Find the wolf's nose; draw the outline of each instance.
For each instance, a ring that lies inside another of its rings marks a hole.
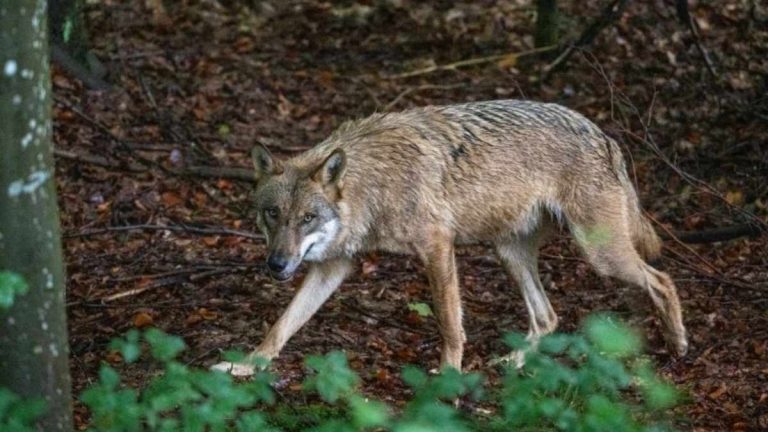
[[[275,273],[279,273],[283,271],[287,266],[288,260],[281,256],[277,255],[270,255],[267,261],[267,265],[270,270]]]

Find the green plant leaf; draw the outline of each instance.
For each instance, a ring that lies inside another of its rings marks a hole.
[[[130,364],[137,360],[141,354],[141,347],[139,342],[140,334],[138,330],[132,329],[127,332],[123,338],[114,339],[110,342],[109,347],[120,352],[125,362]]]
[[[118,373],[112,368],[105,364],[100,367],[99,374],[100,382],[105,388],[110,389],[116,389],[120,382],[120,377]]]
[[[414,366],[409,366],[403,367],[402,377],[403,381],[409,386],[414,389],[417,389],[425,385],[428,379],[427,375],[422,371]]]
[[[361,428],[367,428],[386,425],[389,415],[386,405],[375,401],[370,401],[358,396],[354,396],[349,399],[349,404],[352,411],[352,418],[358,429]]]
[[[416,312],[419,316],[424,317],[428,317],[434,315],[429,305],[425,303],[419,302],[415,303],[409,303],[407,306],[410,311]]]
[[[586,333],[590,340],[600,351],[613,356],[624,358],[639,354],[642,346],[641,340],[636,333],[626,326],[607,316],[596,316],[588,319],[586,326]]]
[[[178,337],[169,335],[157,329],[153,328],[146,331],[143,338],[150,344],[152,355],[155,359],[166,362],[175,358],[179,353],[185,349],[185,345],[182,339]]]
[[[348,367],[346,356],[341,351],[335,351],[323,356],[309,356],[305,361],[305,365],[316,372],[316,375],[309,377],[305,382],[305,389],[316,391],[327,402],[334,403],[341,397],[352,391],[359,381],[358,376]]]

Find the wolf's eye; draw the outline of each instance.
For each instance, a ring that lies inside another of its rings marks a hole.
[[[306,213],[303,219],[303,221],[305,224],[310,222],[314,220],[316,217],[316,215],[311,213]]]
[[[278,213],[278,212],[277,208],[272,207],[270,208],[265,209],[265,213],[268,217],[273,219],[277,217]]]

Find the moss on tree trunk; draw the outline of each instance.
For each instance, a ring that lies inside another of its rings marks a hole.
[[[54,181],[51,134],[51,91],[49,70],[46,0],[1,0],[0,5],[0,271],[11,271],[21,274],[29,284],[29,293],[18,298],[9,310],[0,312],[0,385],[26,397],[43,397],[47,406],[47,413],[40,421],[38,429],[48,432],[72,430],[72,425],[65,302],[65,283],[61,252],[59,219]]]

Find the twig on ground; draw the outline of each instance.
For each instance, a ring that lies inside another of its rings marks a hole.
[[[592,43],[595,38],[607,27],[622,15],[629,1],[630,0],[611,0],[611,2],[604,8],[599,16],[584,30],[576,41],[570,44],[548,65],[544,69],[543,81],[547,81],[553,73],[561,69],[573,55],[576,50]]]
[[[627,136],[634,139],[651,148],[655,155],[685,181],[692,186],[703,191],[708,194],[717,198],[729,208],[746,217],[751,221],[749,222],[763,232],[768,232],[768,223],[747,210],[731,203],[716,189],[704,181],[683,170],[671,161],[662,151],[654,139],[650,129],[650,121],[651,117],[650,114],[647,121],[645,117],[626,95],[615,87],[598,62],[594,59],[590,63],[594,69],[602,75],[607,85],[611,91],[611,95],[619,98],[621,103],[632,110],[642,128],[643,135],[641,136],[631,130],[627,125],[631,121],[625,115],[625,123],[621,125],[620,131]]]
[[[206,357],[211,354],[215,351],[220,351],[222,348],[223,344],[220,345],[216,346],[215,346],[201,353],[185,363],[186,366],[194,365],[196,366],[198,362],[202,360]]]
[[[158,281],[147,285],[134,288],[111,295],[104,297],[98,300],[105,303],[123,298],[140,294],[151,289],[154,289],[174,284],[180,282],[181,280],[177,278],[166,278]]]
[[[683,170],[673,163],[669,159],[661,150],[652,138],[647,125],[643,124],[647,138],[644,138],[625,128],[623,132],[629,136],[647,145],[653,150],[657,157],[688,183],[712,196],[716,197],[728,207],[747,217],[762,231],[768,231],[768,224],[751,212],[731,203],[717,190],[706,182],[694,176]]]
[[[168,173],[179,176],[189,176],[205,178],[224,178],[241,181],[251,182],[255,180],[255,173],[251,170],[246,168],[232,167],[190,166],[190,167],[168,170]],[[85,154],[79,154],[71,151],[56,149],[54,155],[62,158],[109,168],[122,168],[131,172],[147,172],[146,166],[131,163],[122,166],[103,157],[95,155]]]
[[[714,279],[722,283],[746,289],[751,289],[756,288],[744,282],[734,280],[713,265],[681,240],[674,235],[671,231],[661,224],[649,214],[645,213],[650,219],[664,230],[671,239],[683,247],[688,252],[695,256],[700,261],[714,271],[714,274],[700,271],[694,265],[692,267],[706,277]],[[685,257],[671,249],[668,249],[681,258],[687,260]]]
[[[384,77],[385,79],[394,80],[423,75],[439,71],[454,70],[463,67],[471,66],[506,60],[512,61],[524,57],[547,52],[554,50],[557,46],[545,46],[515,53],[510,53],[467,59],[447,64],[439,65],[435,65],[420,69]]]
[[[184,268],[180,269],[161,272],[152,274],[136,275],[114,278],[107,280],[110,282],[124,282],[145,279],[153,279],[164,278],[198,272],[202,269],[208,270],[213,267],[194,266],[196,267]]]
[[[139,162],[149,168],[156,167],[163,171],[167,171],[167,169],[162,165],[151,159],[145,158],[136,153],[124,140],[118,137],[108,128],[100,122],[84,113],[81,109],[60,97],[54,95],[54,101],[70,110],[98,130],[116,144],[124,151],[135,156]],[[123,161],[120,161],[121,166],[126,166],[130,164]]]
[[[151,50],[134,52],[129,54],[125,54],[121,52],[107,56],[108,59],[113,61],[118,60],[132,60],[161,55],[165,53],[165,50]]]
[[[112,226],[88,230],[77,233],[69,233],[64,235],[64,238],[76,238],[102,234],[111,232],[145,230],[168,231],[183,232],[195,234],[235,236],[258,240],[263,240],[263,236],[259,234],[224,228],[201,227],[197,227],[185,225],[163,225],[140,224],[136,225]]]
[[[155,111],[157,113],[159,113],[159,109],[153,94],[150,89],[142,75],[138,75],[138,80],[142,89],[143,90],[150,105]]]
[[[196,282],[203,279],[222,274],[245,271],[249,269],[248,265],[239,267],[231,267],[215,268],[197,272],[194,269],[186,273],[176,272],[178,273],[170,277],[166,277],[149,284],[110,295],[99,299],[102,302],[110,302],[119,299],[140,294],[146,291],[187,281],[190,282]],[[190,276],[183,277],[187,273]]]
[[[194,151],[206,159],[214,159],[213,155],[195,139],[194,135],[185,124],[177,122],[171,112],[162,110],[157,103],[153,93],[151,87],[147,82],[139,69],[136,69],[136,77],[143,91],[145,98],[155,114],[155,121],[160,127],[162,132],[168,140],[181,145],[187,145]]]
[[[676,8],[679,20],[688,27],[693,37],[694,42],[698,50],[702,56],[709,72],[714,78],[719,77],[713,62],[707,50],[702,44],[697,25],[690,13],[688,2],[688,0],[676,0]]]
[[[409,333],[419,334],[427,336],[435,335],[433,333],[413,327],[409,327],[399,323],[397,320],[390,320],[385,317],[376,315],[361,309],[350,304],[350,302],[343,302],[343,305],[351,307],[359,314],[384,324]],[[343,315],[349,318],[365,322],[365,320],[360,318],[360,316],[349,312],[343,312]]]
[[[214,269],[199,273],[196,273],[189,276],[189,280],[192,282],[198,281],[198,280],[221,274],[229,273],[235,271],[241,271],[246,268],[228,267],[223,268]]]
[[[653,217],[650,213],[644,211],[645,215],[665,232],[669,238],[677,243],[687,251],[693,255],[708,267],[715,273],[722,274],[719,269],[708,261],[689,246],[683,242],[670,230]]]
[[[62,158],[109,168],[123,168],[131,172],[147,172],[146,168],[142,165],[134,164],[130,163],[125,166],[112,162],[101,156],[86,154],[80,154],[70,151],[58,149],[54,149],[54,155]]]
[[[231,179],[251,182],[255,181],[255,171],[246,168],[230,167],[193,166],[178,170],[174,170],[174,173],[181,175],[188,175],[209,178],[227,178]]]
[[[426,84],[408,88],[399,93],[394,99],[385,106],[384,105],[383,111],[388,111],[398,104],[403,98],[411,93],[419,91],[428,90],[438,89],[442,90],[458,88],[464,86],[464,84],[460,83],[458,84],[440,85],[430,84]]]
[[[245,168],[228,167],[191,166],[186,168],[172,169],[168,168],[153,160],[139,156],[127,142],[116,136],[104,125],[86,114],[76,106],[56,96],[55,101],[73,112],[121,147],[125,151],[136,157],[141,164],[147,168],[156,167],[166,173],[179,176],[190,176],[208,178],[226,178],[243,181],[254,181],[255,175],[253,171]],[[60,157],[112,168],[122,168],[131,172],[141,172],[146,170],[135,164],[123,161],[112,162],[100,156],[78,154],[74,152],[63,150],[55,150],[55,154]]]
[[[361,76],[359,77],[341,77],[356,85],[362,87],[371,99],[374,105],[374,111],[378,112],[382,106],[382,102],[375,93],[365,81],[365,76]]]

